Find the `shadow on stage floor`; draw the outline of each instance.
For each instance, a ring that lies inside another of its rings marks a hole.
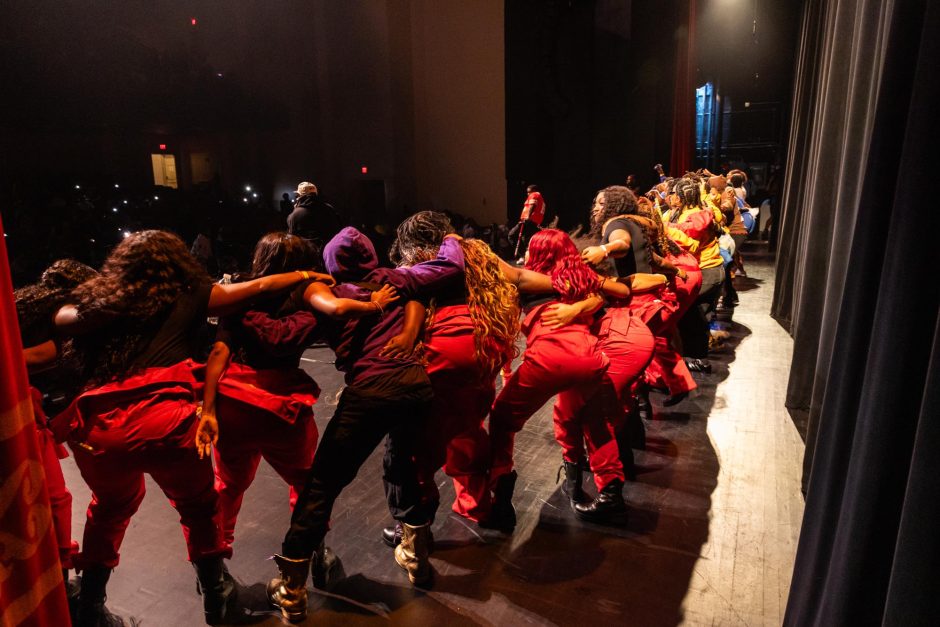
[[[551,404],[539,410],[516,439],[516,464],[519,475],[514,501],[519,524],[511,536],[485,530],[449,512],[454,490],[445,476],[438,476],[443,504],[433,529],[437,544],[431,559],[437,576],[427,591],[411,587],[379,535],[389,521],[381,480],[381,449],[374,453],[337,502],[327,543],[341,559],[344,575],[324,592],[311,590],[311,612],[304,624],[367,624],[392,622],[403,624],[596,624],[675,625],[683,620],[682,606],[709,530],[711,495],[717,484],[719,461],[706,430],[708,416],[716,401],[715,388],[727,375],[735,347],[751,331],[732,321],[729,339],[712,355],[713,373],[697,376],[699,391],[666,412],[659,404],[661,397],[653,393],[654,419],[647,423],[647,450],[636,452],[638,479],[624,488],[631,515],[623,528],[597,526],[576,520],[556,480],[561,455],[552,435]],[[146,625],[200,625],[201,609],[192,571],[185,562],[181,534],[166,500],[148,479],[151,491],[128,531],[122,560],[109,589],[109,607]],[[276,573],[268,558],[277,551],[289,521],[286,487],[269,466],[262,464],[239,517],[231,571],[246,588],[245,599],[255,610],[244,622],[279,625],[279,617],[265,608],[263,583]],[[328,349],[308,350],[305,367],[325,391],[316,410],[321,433],[336,406],[332,399],[341,384]],[[76,519],[81,518],[84,494],[76,494]],[[73,466],[67,468],[70,484],[80,480]],[[584,484],[594,493],[589,475]]]

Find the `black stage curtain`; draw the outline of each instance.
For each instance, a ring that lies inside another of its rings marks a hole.
[[[936,235],[940,221],[934,208],[940,183],[937,155],[939,79],[935,71],[940,54],[940,13],[938,3],[918,0],[873,1],[809,0],[805,6],[777,275],[773,314],[789,327],[795,341],[788,404],[801,401],[814,417],[815,444],[806,442],[810,460],[805,511],[785,620],[785,625],[935,625],[940,618],[940,578],[936,571],[940,545],[940,330]]]

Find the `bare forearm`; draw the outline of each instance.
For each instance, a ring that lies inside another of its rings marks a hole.
[[[230,350],[226,344],[222,342],[216,342],[213,347],[206,364],[205,383],[203,399],[203,411],[214,415],[216,410],[216,401],[219,381],[227,366],[231,355]]]
[[[41,344],[23,349],[26,366],[29,372],[38,372],[48,368],[54,364],[58,354],[58,348],[56,344],[52,339]]]

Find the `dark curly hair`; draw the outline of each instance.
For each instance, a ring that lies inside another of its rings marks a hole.
[[[80,285],[73,293],[73,301],[81,318],[96,318],[109,320],[99,330],[73,338],[72,345],[84,376],[89,382],[98,383],[129,375],[134,360],[145,348],[181,295],[210,282],[209,277],[177,235],[160,230],[146,230],[131,234],[115,247],[104,263],[99,276]]]
[[[392,262],[398,265],[410,266],[436,257],[437,251],[446,235],[456,232],[448,216],[442,213],[433,211],[421,211],[407,218],[397,227],[396,237],[390,248],[389,256]]]
[[[55,262],[44,271],[37,283],[20,288],[14,292],[14,296],[22,341],[25,346],[33,346],[51,339],[53,330],[52,319],[56,311],[68,301],[73,289],[84,282],[98,275],[97,271],[83,263],[70,259],[63,259]]]
[[[604,224],[613,217],[620,215],[636,214],[637,199],[634,193],[628,188],[624,186],[610,186],[601,190],[598,194],[603,193],[605,202],[604,209],[596,216],[592,216],[592,234],[598,237],[602,237]]]

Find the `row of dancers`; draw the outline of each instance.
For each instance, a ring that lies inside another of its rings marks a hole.
[[[423,211],[404,220],[389,255],[395,267],[383,267],[369,238],[348,226],[324,246],[321,265],[308,241],[286,233],[268,233],[257,242],[250,272],[232,284],[213,284],[176,235],[156,230],[133,233],[117,245],[98,272],[71,260],[54,263],[38,283],[16,293],[26,361],[37,388],[56,378],[77,382],[66,408],[47,421],[34,387],[34,397],[63,568],[82,571],[73,610],[78,625],[118,624],[105,606],[107,584],[118,562],[125,530],[144,497],[144,474],[149,474],[178,511],[190,561],[195,567],[207,624],[225,623],[239,617],[238,588],[223,560],[232,556],[239,509],[262,458],[289,484],[291,522],[275,560],[280,574],[268,584],[269,600],[289,622],[306,618],[308,577],[324,588],[336,559],[325,545],[333,503],[384,439],[383,479],[392,525],[381,531],[399,566],[415,586],[431,582],[431,526],[441,503],[434,473],[442,469],[454,482],[453,512],[484,527],[510,533],[515,529],[513,439],[535,412],[553,399],[554,436],[561,449],[565,492],[577,517],[601,524],[622,524],[628,516],[622,489],[633,473],[633,448],[642,437],[642,400],[650,386],[667,390],[666,405],[680,402],[696,385],[674,337],[680,319],[709,334],[702,281],[721,230],[719,192],[692,173],[671,182],[669,211],[619,185],[600,190],[591,211],[591,244],[581,249],[566,232],[545,228],[531,236],[523,267],[508,265],[479,240],[459,238],[445,214]],[[329,345],[346,380],[337,407],[321,435],[312,416],[320,387],[300,366],[300,355],[315,342]],[[58,461],[65,453],[66,442],[92,495],[80,551],[70,537],[71,500]],[[591,498],[581,485],[586,469],[592,474],[597,496]],[[219,318],[206,360],[207,319]],[[526,338],[521,363],[512,371],[520,332]]]

